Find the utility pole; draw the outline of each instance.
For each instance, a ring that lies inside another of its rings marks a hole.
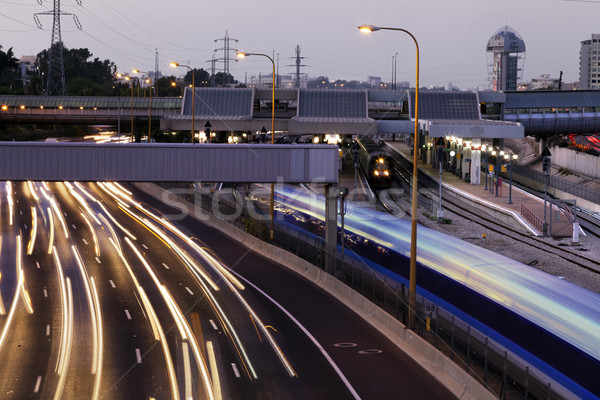
[[[296,47],[296,56],[291,59],[295,59],[295,64],[287,66],[295,66],[296,70],[295,75],[296,75],[295,82],[295,87],[298,88],[300,87],[300,78],[301,74],[300,69],[301,67],[305,67],[306,65],[301,64],[301,60],[306,58],[307,57],[302,57],[300,56],[301,52],[300,47],[298,44]]]
[[[238,42],[238,40],[229,38],[228,32],[226,30],[225,36],[222,38],[214,40],[215,43],[219,41],[223,41],[224,45],[222,48],[216,49],[215,48],[215,52],[219,51],[223,51],[223,56],[213,60],[219,62],[223,62],[223,67],[224,79],[223,84],[224,86],[230,83],[229,80],[230,73],[229,70],[229,60],[237,61],[237,57],[231,57],[230,54],[231,51],[237,52],[237,49],[230,49],[230,41]]]
[[[77,29],[83,29],[76,15],[71,13],[61,12],[60,7],[60,0],[54,0],[54,6],[53,10],[34,14],[34,20],[39,29],[42,29],[42,25],[39,19],[39,15],[53,15],[53,24],[51,42],[50,48],[48,54],[48,73],[47,80],[46,95],[60,95],[64,96],[66,92],[64,66],[63,50],[64,46],[62,40],[60,18],[63,15],[72,15]],[[78,5],[82,5],[81,0],[76,0]],[[42,0],[38,0],[38,4],[42,5]]]

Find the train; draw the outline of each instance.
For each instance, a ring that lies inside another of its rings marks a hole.
[[[360,166],[371,188],[378,189],[382,189],[389,188],[392,183],[393,162],[391,157],[383,151],[383,149],[370,138],[363,136],[355,139],[355,148]]]
[[[600,311],[600,295],[521,263],[445,234],[419,226],[417,235],[417,294],[445,309],[552,379],[569,393],[568,397],[576,396],[585,399],[600,398]],[[344,229],[359,239],[347,240],[347,257],[353,254],[379,273],[407,286],[410,266],[410,221],[348,203]],[[277,191],[278,200],[286,207],[315,219],[323,220],[325,199],[285,186]],[[285,222],[298,226],[300,218],[280,217]]]

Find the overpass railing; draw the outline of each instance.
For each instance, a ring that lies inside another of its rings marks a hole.
[[[327,253],[324,238],[317,233],[323,229],[317,227],[313,233],[288,224],[275,222],[273,240],[268,239],[270,226],[266,205],[251,201],[246,189],[231,187],[218,189],[198,187],[194,189],[178,187],[173,192],[205,211],[249,234],[298,256],[335,277],[405,325],[408,318],[408,290],[404,285],[375,272],[370,261],[355,254],[347,247],[344,255],[339,245],[334,255]],[[417,307],[415,332],[469,373],[491,392],[500,399],[530,399],[534,398],[555,399],[565,398],[551,383],[544,380],[532,367],[488,337],[442,308],[417,295]],[[330,256],[334,259],[333,265],[325,263]]]

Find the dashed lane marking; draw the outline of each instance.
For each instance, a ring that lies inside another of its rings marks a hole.
[[[214,321],[211,319],[209,319],[209,323],[210,323],[214,330],[218,330],[218,328]]]
[[[82,240],[84,243],[84,244],[88,245],[88,243],[86,239],[82,239]]]
[[[129,311],[127,309],[123,310],[125,311],[126,316],[128,320],[131,320],[132,318]]]
[[[188,288],[190,287],[185,287],[186,290],[192,295],[194,295],[194,293],[192,292],[193,291]]]
[[[112,288],[116,288],[116,286],[112,280],[109,280],[109,282]]]
[[[162,263],[163,267],[167,269],[170,269],[168,265],[164,263]]]
[[[136,355],[137,363],[140,364],[142,363],[142,359],[140,349],[138,348],[135,349]]]
[[[41,375],[37,377],[36,383],[34,389],[34,393],[38,393],[41,386],[42,377]]]
[[[240,378],[240,376],[241,376],[237,366],[235,363],[231,363],[232,368],[235,376],[237,377],[235,378]]]

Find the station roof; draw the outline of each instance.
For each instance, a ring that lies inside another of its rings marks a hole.
[[[524,138],[524,128],[521,124],[512,122],[485,120],[467,120],[445,119],[423,119],[419,121],[420,128],[430,137],[439,137],[454,136],[464,138]]]
[[[57,108],[61,106],[65,108],[97,108],[102,109],[131,107],[131,97],[127,96],[38,96],[16,95],[0,95],[0,105],[6,105],[10,107],[18,107],[22,106],[39,108],[41,105],[45,108]],[[181,110],[182,99],[177,97],[160,97],[156,98],[152,98],[152,109],[172,109]],[[148,108],[149,104],[149,97],[137,97],[133,96],[133,108]]]
[[[187,118],[191,118],[192,112],[192,99],[193,93],[195,93],[194,106],[196,119],[233,120],[251,119],[252,115],[254,96],[254,90],[247,88],[195,88],[195,90],[186,88],[182,110],[182,117]]]
[[[512,109],[547,108],[564,108],[587,107],[600,107],[600,91],[586,91],[578,90],[576,91],[522,91],[506,92],[505,109]]]
[[[361,90],[299,89],[298,94],[298,103],[297,116],[292,119],[297,121],[310,122],[323,122],[326,120],[330,122],[374,122],[368,116],[367,91]]]
[[[418,115],[419,119],[431,119],[462,120],[480,120],[479,107],[479,103],[476,92],[420,91],[419,96]],[[415,100],[415,92],[411,90],[409,100],[410,118],[414,118]]]

